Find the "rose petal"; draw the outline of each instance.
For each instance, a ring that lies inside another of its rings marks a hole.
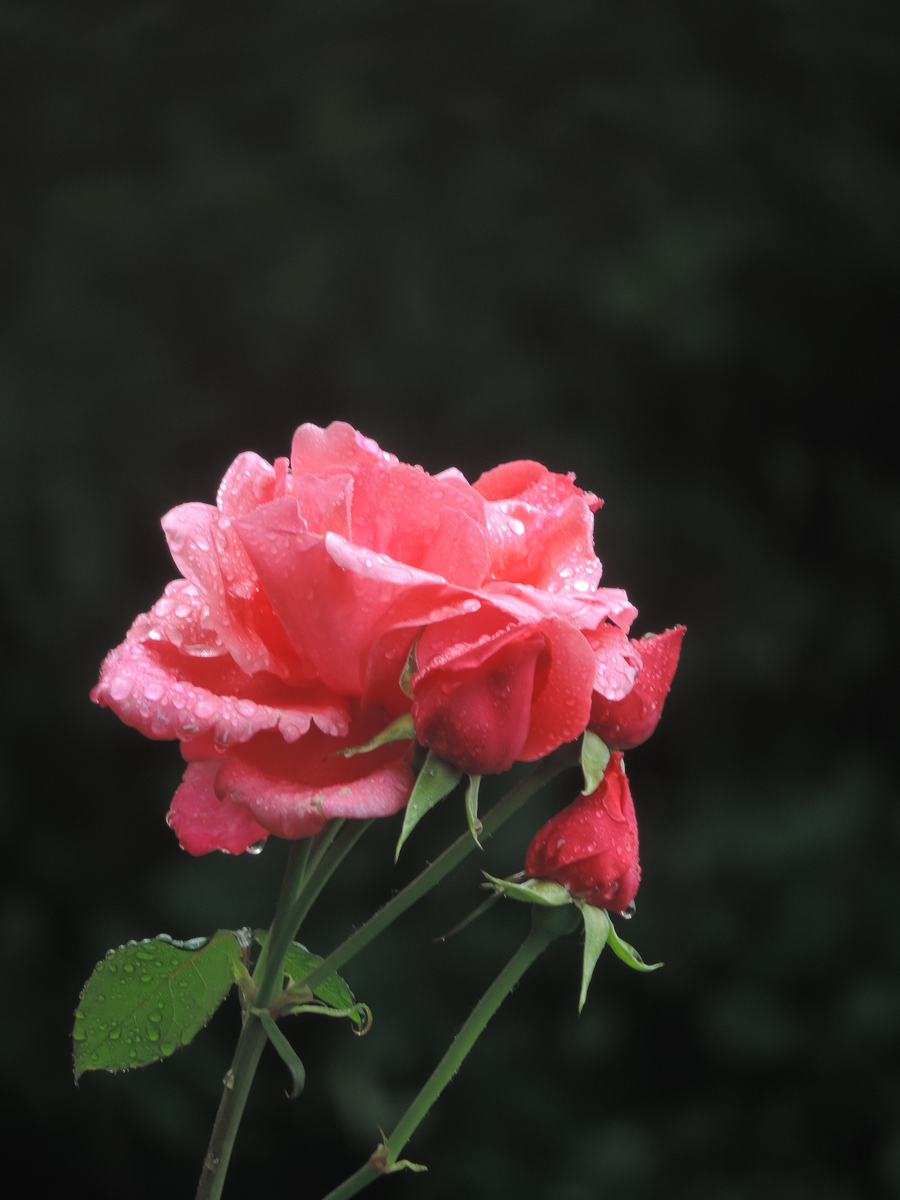
[[[542,658],[536,679],[529,732],[519,756],[524,761],[534,761],[583,733],[590,715],[591,696],[595,665],[592,650],[582,634],[564,621],[553,619],[543,622],[539,628],[547,640],[549,654]]]
[[[235,748],[217,778],[217,791],[250,808],[257,820],[280,836],[294,838],[313,833],[331,816],[358,817],[389,815],[404,805],[415,781],[406,761],[411,749],[411,740],[390,743],[370,753],[346,758],[336,753],[342,748],[361,745],[383,729],[388,720],[384,711],[374,708],[354,715],[349,731],[342,737],[329,737],[313,727],[307,735],[290,745],[273,733],[263,733],[246,744]]]
[[[176,834],[182,847],[193,855],[201,855],[217,849],[232,854],[239,854],[268,837],[268,831],[257,823],[247,808],[218,798],[213,784],[222,763],[218,761],[190,763],[185,772],[182,783],[176,791],[167,815],[167,822]]]
[[[275,498],[276,490],[276,472],[268,462],[253,452],[244,452],[237,456],[223,478],[217,493],[217,509],[226,516],[234,516],[251,511],[258,506]]]
[[[487,583],[479,594],[495,605],[525,621],[541,619],[546,616],[560,617],[582,630],[594,629],[607,618],[626,632],[637,615],[637,609],[630,603],[623,589],[600,588],[588,593],[548,591],[524,584],[517,584],[500,581]]]
[[[350,540],[356,545],[388,556],[398,562],[439,574],[453,582],[467,582],[476,576],[479,584],[486,574],[487,548],[483,531],[485,502],[467,485],[434,478],[421,469],[404,464],[371,461],[354,470],[354,489]],[[465,540],[452,549],[442,538],[441,527],[448,512],[456,512],[468,518],[472,527],[466,530]],[[434,555],[431,567],[425,561],[430,552]],[[462,558],[466,549],[473,556],[470,561]]]
[[[648,739],[656,728],[678,664],[685,627],[678,626],[658,635],[648,635],[641,639],[631,641],[630,646],[640,657],[640,667],[631,690],[624,698],[604,696],[598,689],[593,698],[590,726],[612,749],[623,750],[634,748]]]
[[[458,509],[446,508],[441,511],[438,530],[424,554],[420,565],[424,571],[438,575],[457,585],[474,589],[478,589],[487,577],[491,564],[484,533],[472,517]]]
[[[211,505],[188,503],[173,509],[163,517],[162,523],[173,559],[183,575],[203,591],[209,605],[211,623],[234,658],[247,673],[275,668],[267,645],[247,621],[247,604],[258,590],[257,576],[228,517],[222,517]]]
[[[322,536],[328,531],[349,537],[351,500],[353,492],[353,479],[351,475],[337,474],[323,480],[311,475],[294,476],[293,493],[297,500],[302,518],[311,532]]]
[[[438,755],[470,774],[490,774],[508,770],[521,753],[529,732],[535,676],[539,656],[546,650],[546,639],[539,627],[518,626],[485,638],[459,655],[437,657],[412,680],[415,696],[411,709],[419,741],[433,749]]]
[[[220,747],[249,740],[262,730],[276,729],[285,740],[296,740],[308,731],[312,722],[328,734],[346,734],[350,717],[346,702],[320,685],[294,689],[265,671],[248,677],[231,658],[199,658],[183,655],[167,643],[126,641],[108,655],[102,666],[100,680],[91,695],[95,702],[111,707],[121,719],[153,739],[191,738],[210,731]]]
[[[243,805],[262,826],[281,837],[292,839],[309,836],[321,829],[325,821],[337,817],[363,818],[389,816],[406,805],[414,783],[414,775],[406,762],[394,763],[361,778],[345,783],[315,786],[272,777],[247,761],[233,760],[223,766],[217,777],[217,791],[236,806]]]
[[[335,533],[327,533],[323,539],[308,532],[293,496],[266,505],[235,522],[245,548],[292,643],[325,683],[339,693],[359,696],[363,690],[367,662],[372,646],[382,632],[386,616],[399,601],[406,605],[402,619],[408,621],[457,601],[472,602],[471,595],[446,583],[443,579],[349,542]],[[415,615],[408,610],[413,602],[419,611]]]
[[[295,476],[312,475],[322,478],[335,473],[345,473],[350,469],[374,460],[386,463],[398,463],[395,456],[381,450],[375,441],[365,437],[346,422],[335,421],[323,429],[310,423],[303,424],[296,431],[293,438],[291,456],[291,467]]]
[[[616,701],[621,700],[631,692],[641,664],[641,657],[634,645],[621,630],[610,624],[604,624],[592,631],[587,631],[585,635],[594,653],[595,658],[594,691],[609,700]]]
[[[176,647],[184,654],[196,657],[218,657],[228,653],[218,634],[211,626],[209,606],[204,593],[194,584],[184,579],[178,579],[167,584],[162,596],[147,613],[141,614],[136,618],[126,636],[127,641],[164,641]]]

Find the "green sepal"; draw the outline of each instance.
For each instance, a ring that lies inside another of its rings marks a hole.
[[[610,936],[611,923],[605,910],[593,907],[582,900],[576,900],[584,921],[585,938],[584,943],[582,978],[578,1007],[579,1015],[584,1007],[590,982],[598,959]]]
[[[643,972],[651,972],[665,965],[661,962],[654,964],[646,964],[635,948],[619,937],[610,921],[610,929],[608,937],[610,947],[621,960],[634,969]]]
[[[402,672],[399,679],[399,686],[404,695],[411,699],[415,698],[412,684],[412,678],[418,672],[417,657],[416,652],[418,643],[424,631],[424,626],[412,643]]]
[[[168,1057],[177,1049],[190,1043],[215,1013],[243,968],[241,939],[232,931],[222,930],[210,937],[178,942],[165,935],[119,947],[98,964],[82,991],[73,1030],[75,1080],[88,1070],[116,1071],[144,1066]]]
[[[573,898],[565,887],[551,880],[528,879],[521,883],[510,880],[499,879],[486,872],[481,872],[489,882],[484,887],[489,886],[512,899],[548,907],[558,907],[573,903]]]
[[[395,851],[395,862],[399,857],[400,850],[412,831],[425,814],[452,791],[462,777],[463,772],[440,758],[430,749],[418,776],[405,811],[402,831]]]
[[[602,740],[590,730],[586,729],[583,736],[581,751],[581,763],[585,784],[582,795],[591,795],[597,788],[602,778],[610,758],[610,750]]]
[[[478,799],[481,780],[481,775],[474,775],[469,777],[469,783],[467,788],[465,800],[468,825],[472,838],[479,849],[483,849],[478,836],[483,830],[483,826],[478,817]]]
[[[351,757],[360,754],[370,752],[384,745],[401,740],[415,740],[416,734],[414,723],[411,713],[406,713],[397,718],[378,734],[364,744],[356,747],[351,747],[336,751],[335,756]]]
[[[305,1085],[306,1074],[304,1066],[288,1040],[279,1028],[271,1013],[266,1010],[252,1009],[253,1014],[258,1016],[271,1043],[287,1067],[292,1077],[292,1090],[287,1094],[289,1099],[294,1099],[301,1093]]]
[[[288,982],[284,994],[284,1011],[299,1011],[299,1006],[313,1000],[314,996],[330,1007],[351,1018],[358,1027],[364,1024],[364,1018],[357,1010],[365,1007],[357,1004],[350,988],[339,975],[334,974],[318,982],[313,991],[303,986],[303,980],[324,961],[322,957],[311,952],[299,942],[293,942],[287,952],[284,964],[284,973]],[[258,944],[265,946],[268,935],[267,930],[255,930],[253,935]],[[272,1006],[274,1010],[280,1003],[277,997]]]

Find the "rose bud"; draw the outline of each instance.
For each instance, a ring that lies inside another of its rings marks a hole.
[[[628,750],[640,745],[650,737],[657,725],[678,664],[682,640],[685,630],[685,626],[677,626],[660,634],[650,634],[640,639],[631,639],[631,644],[640,656],[641,664],[631,690],[623,699],[609,700],[595,689],[592,698],[591,716],[588,727],[613,750]]]
[[[527,851],[524,873],[531,878],[551,879],[565,886],[573,895],[582,897],[592,906],[620,912],[628,909],[635,897],[640,881],[637,822],[627,778],[622,766],[622,753],[613,753],[600,784],[592,794],[580,797],[553,818],[536,834]]]

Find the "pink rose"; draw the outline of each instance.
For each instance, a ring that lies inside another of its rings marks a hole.
[[[634,901],[640,880],[637,822],[627,778],[622,767],[622,753],[614,753],[596,790],[588,796],[582,795],[539,830],[527,850],[525,870],[528,877],[549,879],[562,884],[574,895],[581,897],[595,907],[623,911]]]
[[[315,832],[329,817],[387,815],[405,805],[412,785],[408,741],[348,759],[334,757],[335,749],[364,742],[395,716],[412,711],[418,740],[472,775],[501,771],[517,760],[535,760],[584,731],[596,692],[615,702],[629,693],[640,663],[625,634],[636,612],[620,589],[599,589],[600,565],[593,551],[593,511],[600,501],[536,462],[509,463],[488,472],[471,486],[455,468],[434,476],[399,461],[343,422],[324,429],[304,424],[294,435],[291,458],[269,464],[250,451],[237,457],[220,485],[216,506],[191,502],[172,510],[162,522],[180,578],[105,659],[93,698],[151,737],[179,739],[189,765],[168,816],[183,845],[196,854],[216,848],[239,852],[270,833],[293,838]],[[413,648],[412,698],[401,689],[400,679]]]

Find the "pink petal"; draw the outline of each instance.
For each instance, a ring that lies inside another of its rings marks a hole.
[[[324,477],[336,473],[346,473],[349,469],[373,461],[396,464],[399,460],[395,456],[382,451],[374,440],[365,437],[346,422],[334,421],[325,430],[310,423],[302,424],[294,433],[291,455],[291,465],[294,476],[309,475]]]
[[[122,720],[154,739],[188,739],[210,732],[219,746],[247,741],[263,730],[277,730],[288,742],[303,736],[313,723],[329,735],[346,734],[350,717],[345,701],[319,685],[303,689],[293,688],[264,671],[248,677],[230,658],[200,658],[185,656],[166,643],[126,641],[109,654],[102,665],[100,680],[91,695],[96,702],[112,708]]]
[[[475,589],[480,587],[490,571],[490,558],[484,534],[478,524],[468,515],[459,509],[446,508],[441,511],[438,531],[423,556],[421,566],[424,571],[438,575],[460,586]]]
[[[184,579],[177,579],[167,585],[162,596],[147,613],[137,616],[127,635],[128,642],[163,641],[176,647],[184,654],[197,657],[214,657],[227,655],[227,650],[216,631],[211,627],[209,606],[204,593],[194,584]]]
[[[440,574],[454,582],[475,577],[481,582],[485,574],[486,546],[481,528],[484,524],[484,501],[464,481],[435,479],[420,468],[371,460],[355,470],[351,530],[351,541],[399,562]],[[440,548],[442,519],[447,510],[456,511],[469,518],[473,527],[467,530],[464,541],[450,554]],[[434,546],[437,556],[433,566],[427,566],[424,560]],[[461,556],[467,548],[472,556],[471,561],[464,561]],[[444,576],[443,564],[453,573]]]
[[[461,600],[471,602],[471,596],[441,579],[369,550],[354,545],[332,532],[321,538],[308,532],[294,497],[285,497],[236,520],[236,527],[281,622],[296,649],[328,686],[345,695],[362,694],[368,657],[374,643],[382,632],[387,615],[398,602],[427,612]],[[412,614],[405,609],[403,620],[413,620]]]
[[[604,624],[585,635],[594,652],[595,660],[594,691],[609,700],[616,701],[621,700],[631,692],[641,665],[640,654],[622,631],[610,624]]]
[[[426,669],[412,679],[415,696],[411,709],[419,741],[468,774],[492,774],[508,770],[519,757],[529,732],[537,664],[547,644],[540,627],[519,625],[486,635],[464,648],[457,646],[431,659]]]
[[[224,476],[217,493],[217,509],[226,516],[235,516],[251,511],[258,506],[275,498],[276,488],[276,472],[269,463],[253,452],[244,452],[237,456]]]
[[[311,532],[320,535],[330,531],[349,537],[351,499],[353,491],[353,476],[339,474],[320,479],[312,475],[294,476],[292,493],[297,500],[302,518]]]
[[[391,815],[406,805],[414,782],[412,771],[406,762],[396,762],[350,782],[323,786],[308,785],[268,775],[253,764],[242,760],[231,760],[224,765],[218,775],[217,790],[235,805],[243,805],[264,828],[281,837],[292,839],[309,836],[317,832],[327,820],[337,817],[364,819]]]
[[[259,636],[242,618],[242,609],[259,588],[256,574],[228,518],[222,517],[213,506],[191,502],[173,509],[163,517],[162,523],[174,561],[183,574],[203,591],[209,605],[211,623],[234,658],[245,671],[270,670],[273,665],[268,648]]]
[[[567,621],[582,630],[594,629],[607,618],[626,632],[637,615],[637,610],[628,600],[626,593],[622,589],[600,588],[587,593],[543,590],[529,585],[504,582],[493,582],[485,585],[479,594],[486,600],[521,620],[539,620],[546,616],[555,616]]]
[[[532,761],[544,756],[557,747],[579,736],[584,730],[590,716],[591,696],[595,665],[593,653],[584,636],[564,620],[551,619],[542,623],[540,628],[548,643],[549,655],[542,658],[536,678],[529,733],[520,755],[522,761]]]
[[[629,643],[641,664],[632,688],[624,698],[609,699],[596,692],[593,698],[590,726],[613,750],[626,750],[639,746],[651,736],[657,725],[678,664],[682,639],[685,631],[682,625],[658,635],[649,635]]]
[[[193,855],[200,855],[216,850],[238,855],[268,837],[268,831],[257,822],[246,808],[218,798],[214,788],[215,778],[221,766],[220,760],[190,763],[185,772],[182,783],[174,795],[166,820],[175,832],[182,847]]]

